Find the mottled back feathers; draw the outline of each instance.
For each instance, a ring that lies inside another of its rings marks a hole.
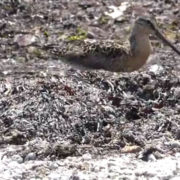
[[[117,58],[121,59],[122,56],[128,55],[128,48],[124,48],[127,47],[122,45],[119,42],[106,40],[107,41],[89,41],[85,40],[87,41],[80,41],[68,42],[59,50],[59,54],[60,58],[62,58],[63,62],[73,65],[77,67],[88,69],[102,69],[109,70],[110,66],[112,66],[112,63],[115,58]]]
[[[76,56],[76,55],[85,57],[86,56],[92,55],[95,56],[114,57],[124,55],[122,54],[127,54],[128,52],[127,48],[119,43],[114,41],[104,41],[100,40],[102,41],[81,41],[69,42],[62,48],[60,54],[62,57],[66,57],[70,55],[72,55]]]

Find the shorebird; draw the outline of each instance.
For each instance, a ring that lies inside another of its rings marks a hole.
[[[97,41],[93,42],[89,41],[79,41],[71,44],[71,43],[66,46],[60,50],[60,55],[64,62],[80,67],[87,69],[92,69],[96,70],[100,69],[113,72],[131,72],[139,69],[147,62],[148,58],[151,53],[151,43],[149,39],[149,35],[151,34],[156,36],[164,42],[167,45],[171,47],[176,53],[180,55],[180,51],[169,41],[165,38],[159,30],[157,26],[153,21],[146,17],[139,17],[135,22],[130,35],[129,41],[129,45],[123,45],[117,42],[104,40],[105,41]]]

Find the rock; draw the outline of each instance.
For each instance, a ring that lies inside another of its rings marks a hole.
[[[149,69],[149,71],[154,73],[155,74],[161,74],[159,73],[163,72],[164,68],[160,65],[156,64],[152,65],[151,65]]]
[[[25,158],[25,161],[34,160],[36,159],[36,154],[34,152],[30,152],[32,153],[27,154]]]
[[[92,155],[88,153],[84,154],[83,154],[82,158],[85,160],[91,160],[92,159]]]
[[[23,158],[19,155],[13,155],[12,158],[12,160],[18,162],[19,163],[23,163]]]
[[[14,37],[14,42],[18,44],[19,46],[24,47],[22,46],[27,46],[35,42],[36,42],[37,39],[36,36],[29,34],[21,35],[23,34],[19,34]]]

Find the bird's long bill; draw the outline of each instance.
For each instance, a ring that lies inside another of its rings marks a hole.
[[[166,39],[158,29],[156,29],[155,32],[156,36],[160,38],[163,42],[172,48],[176,53],[180,55],[180,51],[168,40]]]

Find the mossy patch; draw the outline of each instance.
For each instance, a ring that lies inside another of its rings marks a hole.
[[[110,18],[108,16],[104,15],[103,15],[99,18],[98,22],[99,20],[99,24],[104,25],[102,24],[107,24]]]
[[[83,29],[79,27],[78,27],[75,34],[67,37],[67,40],[71,41],[82,40],[86,39],[87,37],[87,32]]]

